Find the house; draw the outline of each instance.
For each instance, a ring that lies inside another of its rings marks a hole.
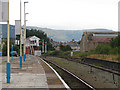
[[[73,41],[65,42],[57,42],[52,40],[54,39],[51,39],[50,42],[55,49],[56,50],[60,50],[60,49],[59,45],[63,45],[64,46],[69,45],[70,46],[72,50],[80,50],[80,47],[78,43],[73,39],[71,40]]]
[[[26,54],[30,54],[28,53],[34,54],[35,49],[36,50],[39,50],[40,49],[39,46],[39,40],[41,39],[35,36],[30,36],[32,37],[28,37],[26,40]]]
[[[70,46],[72,50],[80,50],[80,47],[78,43],[73,39],[71,39],[73,40],[69,42],[66,44]]]
[[[106,44],[110,42],[112,38],[114,38],[118,36],[118,33],[116,32],[84,32],[82,36],[82,37],[80,45],[80,51],[83,52],[87,52],[91,50],[91,49],[95,49],[99,44],[105,44],[106,42]]]

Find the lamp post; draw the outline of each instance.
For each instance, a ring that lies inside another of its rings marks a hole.
[[[21,42],[22,38],[21,25],[21,0],[20,1],[20,68],[22,68],[22,46]]]
[[[8,14],[7,27],[7,65],[6,63],[7,67],[7,73],[6,71],[7,75],[7,83],[10,83],[10,75],[11,71],[10,68],[11,66],[9,58],[9,0],[8,1]]]
[[[26,58],[26,46],[25,48],[26,42],[26,23],[27,19],[26,21],[26,15],[29,14],[25,12],[25,4],[29,2],[24,2],[24,62]]]

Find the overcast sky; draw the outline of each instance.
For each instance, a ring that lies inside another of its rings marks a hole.
[[[27,25],[30,26],[46,27],[56,29],[69,29],[67,30],[74,29],[78,30],[85,29],[89,29],[100,28],[116,30],[118,29],[118,1],[120,0],[22,0],[22,9],[23,9],[24,1],[29,1],[28,5],[27,3],[26,6],[26,12],[30,13],[27,16]],[[20,16],[19,15],[19,0],[10,0],[10,24],[15,24],[15,20],[19,20]],[[22,11],[22,16],[23,14],[23,10]],[[21,17],[23,18],[23,16]],[[21,20],[23,21],[23,19]],[[23,24],[23,22],[21,23]]]

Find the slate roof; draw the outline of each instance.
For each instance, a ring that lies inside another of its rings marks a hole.
[[[89,42],[101,43],[109,43],[113,37],[97,37],[95,38],[91,41]]]

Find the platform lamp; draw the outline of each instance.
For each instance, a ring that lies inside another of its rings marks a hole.
[[[9,38],[10,40],[9,35],[9,0],[8,1],[8,14],[7,27],[7,65],[6,63],[7,67],[7,73],[6,71],[7,75],[7,83],[10,83],[10,76],[11,70],[11,66],[9,58],[9,48],[10,50],[9,43],[10,45],[9,40],[10,42]]]
[[[22,46],[21,42],[22,38],[21,25],[21,0],[20,1],[20,68],[22,68]]]
[[[26,46],[26,23],[27,19],[26,21],[26,15],[30,13],[26,13],[25,10],[26,8],[25,7],[26,3],[29,3],[27,2],[24,2],[24,62],[26,58],[26,49],[25,44]]]

